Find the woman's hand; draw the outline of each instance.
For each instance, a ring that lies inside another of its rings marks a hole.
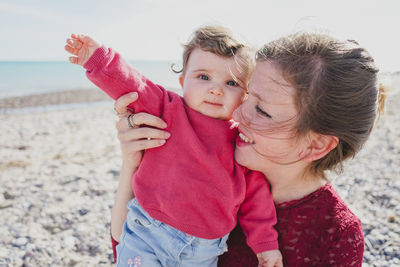
[[[164,121],[157,117],[147,113],[139,113],[135,114],[127,107],[138,99],[138,93],[129,93],[118,98],[114,107],[120,118],[116,125],[118,132],[118,139],[119,139],[124,162],[128,162],[137,166],[140,164],[144,150],[157,147],[163,145],[170,136],[168,132],[161,130],[167,127],[167,125]]]

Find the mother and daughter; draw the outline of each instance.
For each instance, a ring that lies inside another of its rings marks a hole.
[[[183,88],[183,98],[153,83],[128,65],[116,52],[99,44],[87,35],[72,35],[64,48],[73,55],[69,61],[83,66],[87,71],[87,77],[117,101],[114,106],[121,119],[117,124],[123,157],[120,181],[112,213],[111,232],[114,245],[119,243],[115,252],[118,266],[241,266],[362,266],[364,243],[360,220],[351,212],[329,183],[324,171],[340,168],[343,160],[354,156],[368,138],[375,121],[379,104],[383,107],[384,97],[383,90],[378,87],[377,75],[378,71],[370,54],[354,41],[340,41],[326,35],[305,33],[298,33],[272,41],[256,52],[255,60],[250,48],[236,40],[228,30],[222,27],[207,26],[198,29],[184,48],[183,66],[179,80]]]

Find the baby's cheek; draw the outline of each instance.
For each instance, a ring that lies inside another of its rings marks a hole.
[[[232,107],[232,113],[241,106],[244,101],[244,99],[242,98],[237,98],[236,101],[233,102]]]

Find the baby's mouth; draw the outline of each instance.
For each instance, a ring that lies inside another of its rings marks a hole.
[[[205,101],[205,103],[211,105],[215,106],[219,106],[219,107],[223,105],[219,103],[217,103]]]

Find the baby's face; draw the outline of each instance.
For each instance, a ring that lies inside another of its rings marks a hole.
[[[191,108],[207,116],[219,119],[229,120],[232,116],[233,111],[242,103],[247,89],[247,81],[244,80],[233,57],[227,58],[196,48],[192,52],[189,57],[186,67],[185,75],[180,77],[180,82],[183,88],[183,95],[185,103]]]

